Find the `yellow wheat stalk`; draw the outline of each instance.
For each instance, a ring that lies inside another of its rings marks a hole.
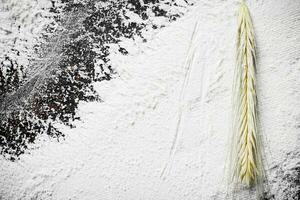
[[[250,187],[256,184],[260,178],[260,172],[261,166],[259,166],[261,162],[259,149],[257,121],[257,106],[256,83],[255,77],[256,69],[256,55],[254,33],[250,14],[248,8],[245,3],[242,3],[240,7],[238,18],[237,49],[237,59],[235,75],[234,92],[234,103],[235,111],[234,122],[235,120],[234,129],[234,144],[232,148],[234,148],[233,159],[233,178],[238,181]]]

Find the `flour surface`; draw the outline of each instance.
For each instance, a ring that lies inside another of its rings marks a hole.
[[[231,102],[233,74],[235,61],[236,13],[239,3],[234,0],[222,0],[205,1],[199,0],[183,17],[161,29],[145,33],[148,42],[123,40],[121,44],[129,50],[129,55],[111,54],[111,60],[119,76],[111,81],[96,83],[94,86],[104,102],[80,103],[79,114],[81,121],[76,122],[74,129],[58,126],[66,136],[65,140],[58,142],[42,138],[36,145],[40,147],[21,156],[19,161],[13,162],[0,158],[0,199],[7,200],[28,199],[49,200],[118,200],[220,200],[226,197],[226,180],[225,167],[229,150],[228,141],[231,123]],[[261,132],[263,136],[266,168],[271,193],[277,199],[283,199],[299,192],[299,188],[285,179],[289,174],[294,177],[298,176],[295,167],[299,167],[300,145],[300,0],[260,0],[247,3],[251,12],[256,35],[258,55],[257,72],[258,97]],[[251,193],[240,199],[252,199]],[[191,64],[187,67],[187,58],[191,59]],[[194,56],[189,54],[191,48]]]

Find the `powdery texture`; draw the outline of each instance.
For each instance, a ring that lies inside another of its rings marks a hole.
[[[224,199],[226,192],[225,162],[228,150],[227,142],[231,123],[230,119],[233,72],[235,60],[236,13],[238,1],[199,1],[191,11],[184,17],[157,32],[148,33],[149,42],[145,43],[126,41],[122,43],[130,53],[126,56],[112,55],[112,61],[119,74],[119,78],[94,85],[104,101],[104,103],[82,103],[79,108],[82,121],[77,123],[77,128],[73,129],[61,128],[67,136],[65,141],[58,143],[54,141],[41,142],[40,147],[29,154],[22,155],[17,163],[0,159],[0,196],[4,199],[82,200],[101,199],[132,199],[153,200]],[[266,0],[264,1],[252,1],[248,3],[252,15],[257,42],[258,60],[257,78],[260,120],[262,133],[265,143],[266,171],[268,175],[271,192],[276,199],[284,199],[297,193],[297,189],[288,189],[293,181],[282,181],[287,174],[297,178],[293,170],[299,163],[300,91],[300,2],[293,0]],[[192,46],[195,50],[193,62],[188,69],[185,64],[189,45],[196,22],[199,27]],[[251,192],[240,199],[251,199]]]

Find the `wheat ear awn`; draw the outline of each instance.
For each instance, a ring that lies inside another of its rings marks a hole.
[[[256,70],[256,55],[254,33],[250,15],[248,8],[244,2],[240,6],[238,17],[237,49],[237,55],[234,88],[234,122],[235,120],[234,128],[233,163],[233,178],[238,181],[250,187],[251,186],[255,185],[260,177],[260,154],[258,145],[257,112],[257,102],[255,72]]]

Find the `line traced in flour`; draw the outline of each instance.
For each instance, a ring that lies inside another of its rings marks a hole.
[[[188,50],[187,58],[185,62],[185,72],[184,79],[180,93],[179,100],[179,104],[178,115],[175,132],[169,154],[169,159],[162,171],[160,177],[164,177],[165,173],[168,168],[170,169],[172,164],[175,152],[177,148],[178,143],[180,134],[180,130],[181,130],[184,113],[184,99],[186,92],[186,88],[189,81],[192,67],[192,65],[195,55],[196,48],[192,46],[195,42],[195,35],[198,29],[198,20],[195,24],[194,28],[189,45]]]

